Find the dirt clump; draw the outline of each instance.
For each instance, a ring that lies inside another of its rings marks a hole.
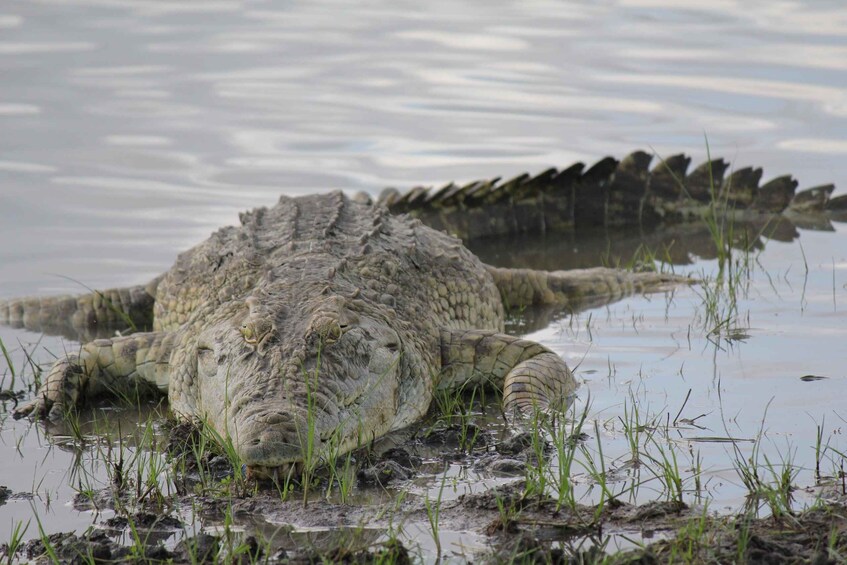
[[[561,506],[554,500],[523,495],[523,484],[519,482],[502,488],[463,498],[459,503],[469,512],[489,511],[497,507],[498,513],[483,530],[491,539],[493,551],[480,560],[487,563],[612,563],[631,564],[698,563],[833,564],[847,562],[847,506],[839,502],[819,503],[815,508],[798,513],[758,519],[744,514],[731,516],[711,514],[702,508],[693,508],[677,501],[658,501],[636,506],[624,503],[605,504],[601,507]],[[616,549],[617,540],[639,540],[643,545],[634,549]]]

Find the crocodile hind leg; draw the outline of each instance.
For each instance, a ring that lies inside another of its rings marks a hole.
[[[152,332],[108,339],[98,339],[83,345],[78,354],[70,354],[55,363],[33,399],[14,411],[15,420],[29,415],[57,419],[70,408],[82,403],[85,399],[104,394],[123,395],[135,395],[149,389],[156,389],[167,394],[169,377],[169,360],[176,334],[163,332]]]
[[[487,266],[500,292],[504,305],[508,308],[517,308],[529,306],[555,305],[575,311],[612,303],[632,294],[667,291],[678,285],[695,283],[694,279],[676,275],[653,272],[633,272],[603,267],[565,271],[545,271],[541,270],[500,268]]]
[[[504,410],[508,413],[517,412],[527,414],[534,410],[558,409],[566,407],[577,385],[571,371],[560,357],[539,343],[491,331],[479,330],[441,330],[441,370],[438,383],[438,388],[457,388],[469,383],[474,384],[492,383],[497,386],[502,386]]]
[[[146,285],[97,291],[77,296],[30,297],[0,301],[0,324],[55,335],[60,335],[80,341],[86,341],[92,337],[113,334],[117,330],[127,329],[134,331],[152,329],[154,299],[158,279]]]

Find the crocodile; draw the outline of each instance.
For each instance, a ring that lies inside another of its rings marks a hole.
[[[341,192],[292,198],[283,195],[276,204],[240,214],[240,226],[221,228],[203,243],[179,255],[172,268],[146,285],[93,292],[82,296],[39,297],[0,301],[0,323],[33,329],[47,328],[61,319],[78,328],[95,326],[112,332],[113,337],[93,339],[53,365],[36,395],[13,415],[57,418],[86,399],[102,394],[165,393],[176,418],[204,422],[232,444],[251,475],[275,477],[314,456],[340,455],[420,420],[428,410],[436,390],[491,384],[502,390],[504,412],[516,415],[566,406],[578,385],[560,356],[538,343],[503,333],[507,307],[551,305],[572,311],[615,301],[633,293],[658,292],[692,281],[677,275],[603,268],[556,271],[499,268],[485,264],[451,234],[444,220],[460,217],[446,205],[469,210],[476,195],[493,207],[520,204],[533,193],[547,203],[552,193],[530,178],[530,188],[516,183],[499,185],[509,198],[497,198],[489,180],[483,194],[470,187],[435,192],[415,190],[400,198],[389,190],[377,204],[361,194],[351,198]],[[148,330],[121,335],[113,331],[128,325]],[[490,227],[469,234],[465,223],[465,237],[492,235]],[[604,184],[605,211],[614,193]],[[583,208],[567,201],[573,215]],[[589,177],[570,192],[579,193]],[[539,226],[551,227],[546,215]],[[649,207],[640,205],[640,218]]]

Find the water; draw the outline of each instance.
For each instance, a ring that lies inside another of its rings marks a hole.
[[[683,151],[705,159],[707,137],[712,154],[765,169],[765,178],[792,172],[804,187],[834,181],[842,194],[847,183],[847,9],[839,2],[712,2],[684,8],[663,0],[604,2],[367,3],[228,1],[193,3],[93,1],[6,3],[0,14],[0,297],[80,291],[144,282],[168,268],[178,252],[198,242],[220,225],[234,223],[240,210],[274,202],[277,196],[341,189],[353,191],[509,175],[651,148],[663,156]],[[618,418],[634,399],[673,419],[691,391],[680,418],[707,414],[678,435],[756,437],[763,419],[768,454],[793,454],[802,486],[813,484],[815,426],[843,453],[843,310],[847,306],[845,228],[836,224],[833,232],[804,232],[792,243],[768,241],[736,312],[745,340],[709,337],[699,290],[681,289],[671,298],[634,299],[569,320],[546,321],[531,334],[565,356],[585,382],[578,402],[590,402],[605,439],[625,455]],[[0,481],[18,493],[35,493],[0,506],[0,528],[38,513],[48,531],[84,529],[94,518],[68,506],[78,481],[67,473],[74,457],[94,459],[91,451],[65,451],[27,425],[3,419]],[[561,238],[481,252],[501,264],[525,264],[530,250],[538,267],[560,268],[597,262],[597,249],[618,245],[623,237],[602,235],[591,242]],[[697,442],[714,508],[737,508],[741,494],[728,445]],[[0,328],[19,369],[38,335]],[[699,253],[683,271],[712,273],[715,262]],[[55,355],[76,344],[46,337],[40,344]],[[826,381],[800,381],[805,374],[827,376]]]

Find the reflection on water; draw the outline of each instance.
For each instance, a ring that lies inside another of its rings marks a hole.
[[[790,172],[805,186],[834,182],[842,194],[847,184],[847,11],[841,2],[707,2],[683,5],[665,0],[488,2],[483,3],[367,1],[352,9],[344,2],[200,2],[37,0],[0,6],[0,297],[81,292],[79,281],[94,289],[143,283],[167,269],[179,251],[199,242],[220,225],[235,223],[239,210],[275,202],[279,194],[304,194],[340,188],[351,192],[515,175],[645,148],[664,156],[684,152],[704,161],[706,148],[741,165],[763,166],[766,178]],[[616,421],[634,398],[657,412],[677,412],[690,388],[693,392],[682,417],[703,414],[709,435],[755,436],[769,401],[767,449],[797,448],[797,463],[811,470],[816,423],[829,435],[846,416],[839,403],[844,375],[840,353],[847,277],[843,226],[795,221],[745,227],[748,242],[758,251],[750,282],[735,306],[732,335],[703,313],[704,290],[683,288],[667,298],[634,299],[574,317],[532,312],[514,328],[546,343],[576,367],[611,452],[626,445]],[[714,272],[713,247],[702,228],[685,226],[662,232],[621,232],[513,239],[475,247],[491,263],[554,269],[629,261],[647,250],[694,275]],[[96,467],[93,451],[65,452],[27,423],[10,421],[3,412],[1,481],[18,493],[36,493],[34,502],[18,498],[0,507],[0,523],[39,514],[48,532],[86,528],[93,518],[66,505],[81,485],[66,474],[75,457]],[[25,352],[35,351],[44,364],[78,344],[0,327],[21,381],[32,379]],[[736,504],[741,494],[722,445],[693,442],[707,466],[706,489],[722,508]],[[806,373],[831,377],[814,383],[798,380]],[[105,469],[94,469],[92,481],[109,482]],[[8,384],[12,372],[0,358],[0,373]],[[809,485],[815,480],[805,469],[797,481]]]
[[[705,223],[697,223],[654,228],[639,227],[582,229],[574,233],[522,234],[508,238],[494,238],[472,241],[469,247],[485,262],[496,266],[550,270],[614,266],[631,267],[653,257],[670,265],[681,266],[691,265],[700,260],[715,260],[718,255],[713,234]],[[763,218],[756,221],[737,221],[732,224],[733,247],[739,250],[763,250],[767,240],[792,242],[801,236],[795,222],[786,217]],[[828,217],[821,215],[801,219],[804,229],[814,229],[818,231],[835,231]]]

